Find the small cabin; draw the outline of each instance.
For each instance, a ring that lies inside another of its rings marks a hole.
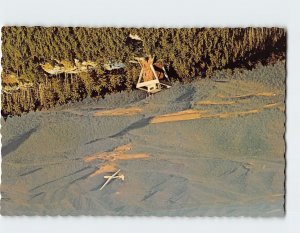
[[[154,57],[149,56],[147,57],[141,57],[135,58],[140,65],[141,66],[141,70],[138,81],[136,87],[141,90],[146,91],[149,93],[156,93],[160,91],[163,87],[170,88],[170,81],[163,64],[158,62],[154,64]]]

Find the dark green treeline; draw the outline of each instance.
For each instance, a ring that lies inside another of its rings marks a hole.
[[[250,68],[258,62],[267,63],[270,57],[276,56],[284,59],[286,50],[286,31],[281,28],[184,28],[180,29],[160,28],[121,28],[47,27],[2,27],[2,77],[13,74],[21,80],[32,83],[32,87],[19,89],[14,91],[2,93],[2,116],[15,115],[32,110],[47,108],[70,101],[77,101],[89,96],[94,97],[103,96],[107,93],[124,90],[132,89],[137,79],[140,67],[129,62],[135,56],[146,54],[151,54],[162,60],[168,65],[170,74],[173,78],[183,81],[199,78],[210,77],[214,70],[226,68],[244,67]],[[41,68],[40,64],[57,60],[66,60],[74,63],[74,58],[83,61],[93,61],[99,64],[97,68],[87,73],[56,75],[49,75]],[[116,72],[108,72],[104,70],[103,65],[109,62],[120,62],[125,64],[125,68]],[[135,41],[130,38],[130,34],[139,36],[143,41]]]

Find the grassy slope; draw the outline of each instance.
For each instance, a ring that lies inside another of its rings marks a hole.
[[[68,215],[86,214],[97,215],[148,215],[193,216],[205,215],[234,216],[244,215],[249,216],[282,216],[284,212],[284,174],[285,164],[284,153],[285,149],[283,140],[285,116],[284,111],[285,90],[284,86],[285,76],[284,63],[280,62],[274,66],[260,67],[255,70],[232,75],[225,73],[216,74],[215,79],[226,81],[230,77],[230,82],[218,82],[207,80],[182,85],[178,83],[171,88],[146,99],[138,92],[113,94],[100,102],[88,101],[58,108],[52,111],[30,113],[21,117],[12,117],[2,124],[2,198],[2,214],[7,215],[31,214]],[[145,159],[127,160],[118,159],[111,162],[125,174],[125,182],[114,181],[101,192],[97,190],[104,181],[102,175],[90,176],[108,161],[100,159],[87,163],[83,157],[112,150],[118,146],[132,143],[132,150],[125,153],[145,153],[151,157]],[[150,124],[151,120],[160,115],[183,111],[189,109],[198,110],[219,116],[224,113],[226,117],[208,117],[185,121],[176,121],[158,124]],[[95,113],[107,109],[132,106],[142,108],[142,112],[135,115],[93,117]],[[242,116],[225,114],[235,112],[245,112],[258,108],[259,111]],[[218,103],[231,100],[235,104],[200,104],[204,101]],[[269,95],[260,93],[273,93]]]

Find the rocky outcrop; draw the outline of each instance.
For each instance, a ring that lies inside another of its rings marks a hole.
[[[86,61],[80,62],[77,58],[76,60],[75,58],[74,63],[66,60],[61,60],[63,61],[56,60],[42,64],[40,64],[43,70],[47,73],[52,75],[63,74],[61,73],[71,74],[75,74],[83,72],[88,72],[88,71],[96,68],[97,67],[97,63],[92,61]]]
[[[25,89],[29,88],[33,86],[33,83],[28,80],[24,77],[23,76],[19,77],[15,74],[6,74],[8,75],[3,75],[2,80],[2,91],[5,93],[10,93],[21,89]]]

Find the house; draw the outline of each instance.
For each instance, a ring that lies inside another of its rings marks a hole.
[[[161,63],[154,63],[154,57],[150,56],[146,56],[148,57],[138,57],[134,59],[139,63],[141,67],[141,71],[139,77],[136,87],[141,90],[145,91],[149,93],[156,93],[162,90],[163,87],[169,88],[171,87],[169,78],[167,74],[163,64]]]

